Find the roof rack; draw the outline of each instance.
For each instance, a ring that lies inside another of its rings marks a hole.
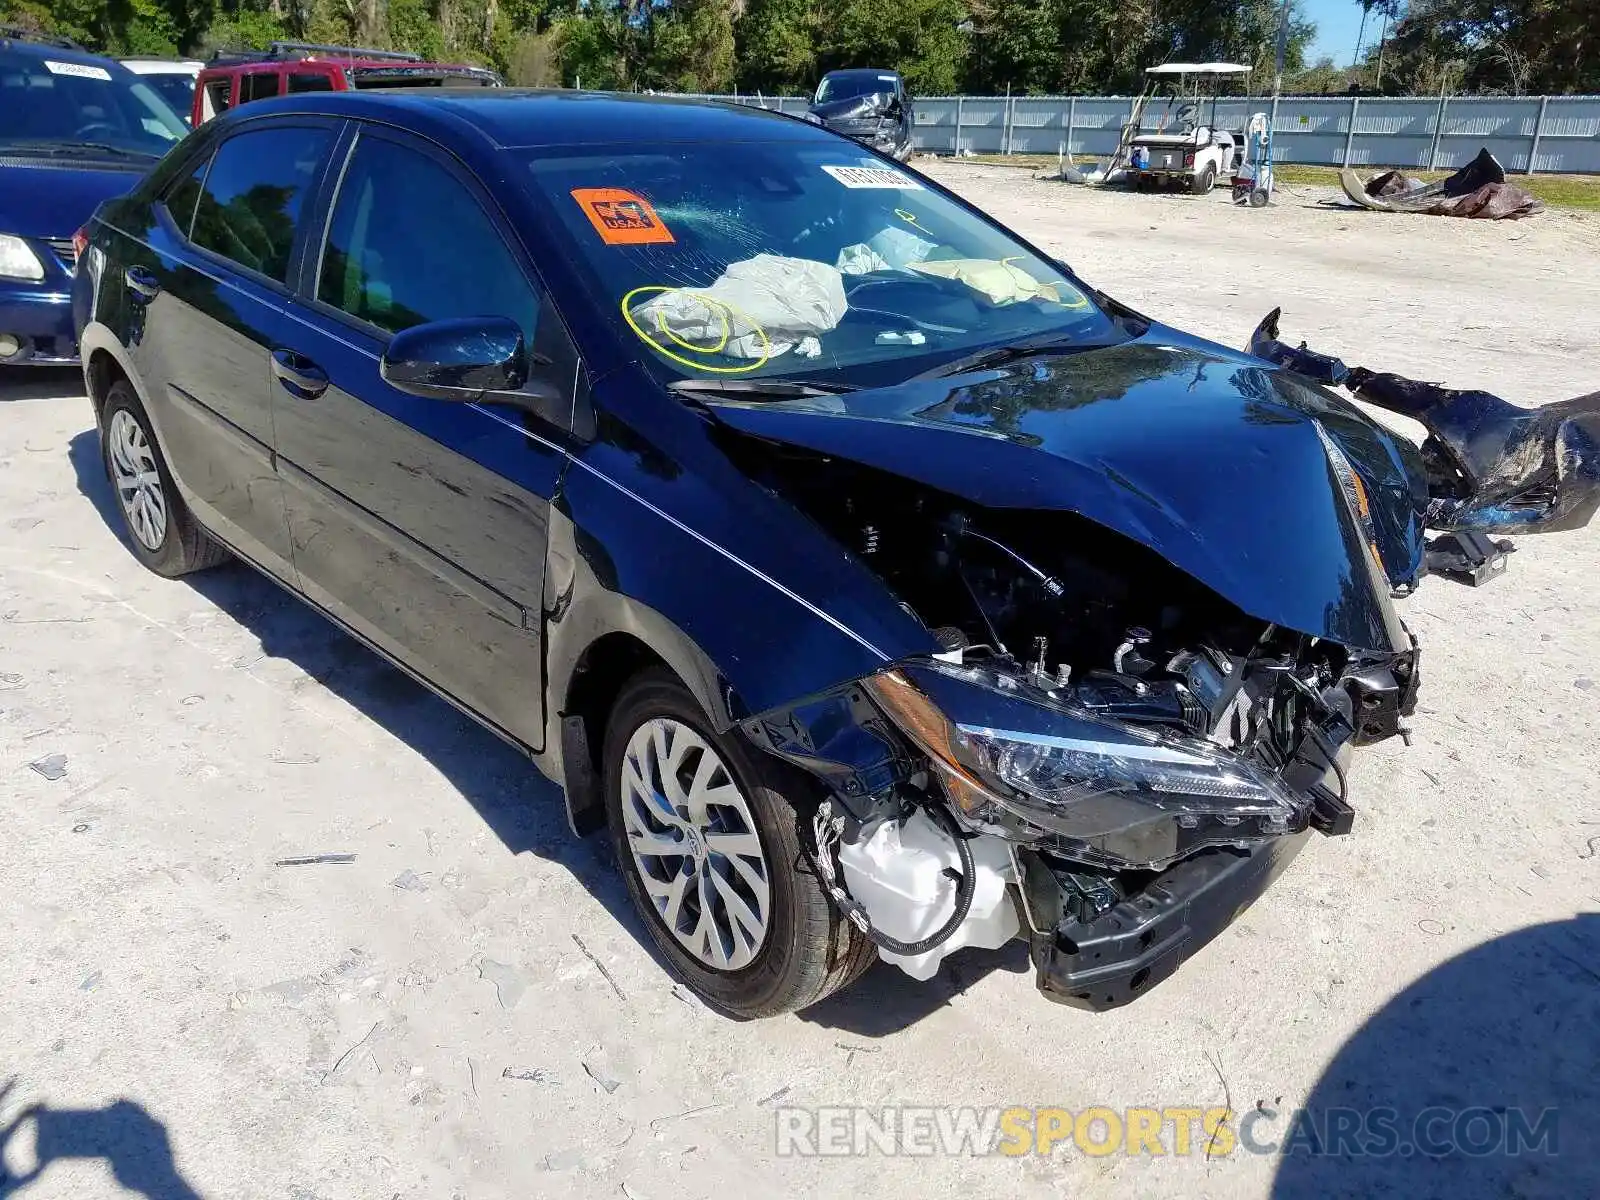
[[[85,48],[69,37],[30,30],[18,25],[0,24],[0,38],[24,41],[53,46],[58,48],[81,51]]]
[[[364,59],[414,63],[423,61],[421,56],[414,53],[358,47],[289,41],[273,41],[266,50],[231,50],[214,52],[209,62],[217,65],[242,63],[305,60],[313,57],[347,59]]]

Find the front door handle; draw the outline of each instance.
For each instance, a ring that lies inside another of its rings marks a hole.
[[[138,266],[130,266],[125,270],[124,279],[133,299],[140,303],[149,303],[160,292],[160,284],[155,274],[146,268]]]
[[[317,398],[329,387],[329,376],[312,361],[293,351],[280,348],[271,352],[271,368],[273,374],[290,394],[304,399]]]

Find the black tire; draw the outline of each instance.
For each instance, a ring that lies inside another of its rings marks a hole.
[[[150,422],[135,391],[125,379],[112,383],[100,414],[99,429],[103,464],[110,481],[130,549],[143,565],[161,576],[172,578],[219,565],[229,559],[229,551],[213,540],[197,522],[180,496]],[[155,547],[147,546],[137,530],[117,483],[108,431],[113,429],[119,413],[126,413],[140,428],[154,462],[165,512],[164,535]]]
[[[803,846],[810,843],[809,822],[818,795],[805,776],[751,746],[736,730],[722,736],[713,732],[699,704],[675,676],[664,668],[649,668],[625,685],[608,721],[603,750],[603,790],[611,842],[630,897],[671,969],[711,1007],[736,1019],[754,1019],[807,1008],[854,980],[876,960],[875,948],[858,930],[840,917],[811,871]],[[718,753],[754,818],[771,886],[770,914],[765,941],[749,965],[739,970],[721,970],[699,960],[671,932],[645,889],[626,833],[622,811],[624,758],[631,738],[642,725],[660,717],[686,725]]]
[[[1192,182],[1192,193],[1196,195],[1207,195],[1214,189],[1216,178],[1216,171],[1213,165],[1208,163],[1197,173]]]

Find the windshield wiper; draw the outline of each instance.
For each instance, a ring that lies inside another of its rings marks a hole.
[[[838,395],[858,390],[856,385],[814,382],[776,378],[734,379],[710,379],[697,378],[674,381],[666,386],[675,393],[691,395],[710,394],[757,398],[787,399]]]
[[[1085,349],[1086,345],[1056,330],[1046,335],[1040,335],[999,346],[991,347],[951,360],[932,369],[912,377],[916,380],[945,378],[968,372],[1001,366],[1015,360],[1052,352],[1070,352]]]
[[[57,156],[75,155],[90,152],[126,157],[158,159],[161,155],[138,151],[102,142],[85,142],[57,140],[0,142],[0,153],[20,152],[36,152],[42,154]]]

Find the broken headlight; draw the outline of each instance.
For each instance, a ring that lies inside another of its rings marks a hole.
[[[1016,840],[1049,841],[1068,856],[1113,867],[1159,869],[1203,847],[1246,843],[1305,827],[1306,807],[1275,777],[1210,742],[1173,730],[1155,730],[1096,719],[1060,695],[1026,687],[1011,675],[983,668],[932,663],[900,666],[867,678],[864,685],[882,709],[928,757],[949,800],[970,822]]]

